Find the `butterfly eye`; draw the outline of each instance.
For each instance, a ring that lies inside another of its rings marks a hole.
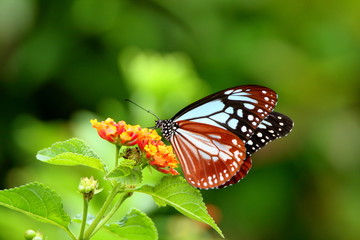
[[[252,164],[250,155],[276,138],[285,136],[292,128],[293,124],[290,118],[282,114],[272,112],[277,102],[277,94],[269,88],[253,85],[245,85],[224,90],[213,94],[194,102],[177,113],[171,120],[158,120],[156,126],[161,129],[165,138],[171,142],[180,161],[185,177],[189,183],[195,187],[203,189],[224,187],[236,183],[246,176]]]

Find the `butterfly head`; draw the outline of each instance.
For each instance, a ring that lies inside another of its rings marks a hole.
[[[173,135],[175,131],[178,127],[178,126],[175,122],[170,119],[166,120],[156,120],[156,123],[155,128],[160,128],[162,132],[165,139],[169,141],[170,141],[171,136]]]

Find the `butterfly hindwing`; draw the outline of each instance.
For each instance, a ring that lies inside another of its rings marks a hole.
[[[292,129],[293,125],[293,121],[287,116],[283,114],[277,112],[273,112],[265,119],[264,119],[255,131],[250,140],[249,139],[246,143],[247,154],[252,154],[260,149],[270,142],[278,138],[286,136]]]
[[[237,183],[245,177],[248,173],[252,166],[252,160],[250,155],[247,155],[246,160],[245,158],[244,162],[238,172],[227,182],[219,186],[218,188],[224,188],[226,187]]]
[[[233,175],[237,173],[242,165],[246,155],[245,143],[236,135],[224,129],[205,124],[188,121],[178,121],[179,127],[170,140],[179,159],[186,179],[189,183],[198,188],[215,188],[225,183],[231,179]]]

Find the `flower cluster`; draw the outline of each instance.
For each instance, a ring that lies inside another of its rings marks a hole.
[[[95,119],[91,121],[92,126],[97,130],[100,137],[110,142],[118,145],[127,146],[132,146],[137,145],[142,152],[145,153],[146,158],[149,159],[149,163],[153,166],[159,171],[165,173],[169,173],[175,175],[180,174],[174,169],[178,167],[178,162],[171,146],[165,145],[161,140],[161,138],[154,129],[141,128],[139,125],[130,125],[123,121],[115,122],[113,119],[109,118],[104,121],[99,122]]]

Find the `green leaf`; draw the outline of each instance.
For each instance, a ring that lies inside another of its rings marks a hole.
[[[33,182],[19,187],[3,190],[0,191],[0,205],[4,206],[13,210],[21,212],[37,220],[53,224],[67,230],[70,223],[70,217],[66,213],[63,208],[62,201],[60,197],[56,192],[42,184],[37,182]]]
[[[36,156],[37,159],[44,162],[52,164],[61,165],[71,166],[78,165],[82,165],[97,169],[104,172],[106,167],[99,157],[83,140],[74,138],[61,142],[54,143],[51,147],[40,150]]]
[[[183,214],[188,217],[210,225],[213,228],[223,237],[224,237],[221,231],[214,221],[208,213],[200,192],[187,183],[185,179],[179,176],[167,176],[162,179],[160,183],[154,187],[145,185],[139,189],[135,190],[136,191],[144,193],[151,195],[159,206],[164,206],[169,205],[173,207]]]
[[[158,240],[158,234],[155,225],[151,219],[144,213],[136,209],[131,209],[124,218],[117,223],[115,223],[104,226],[104,228],[119,237],[119,239],[126,239],[147,240]]]
[[[123,159],[120,163],[118,167],[117,167],[112,171],[107,174],[105,178],[108,179],[117,181],[117,182],[122,184],[126,189],[133,189],[139,185],[142,181],[142,174],[141,167],[139,166],[134,166],[136,162],[133,160]]]
[[[128,159],[124,159],[120,161],[119,166],[118,166],[112,171],[108,173],[106,177],[109,178],[124,177],[130,175],[136,163],[136,161],[134,160]]]

